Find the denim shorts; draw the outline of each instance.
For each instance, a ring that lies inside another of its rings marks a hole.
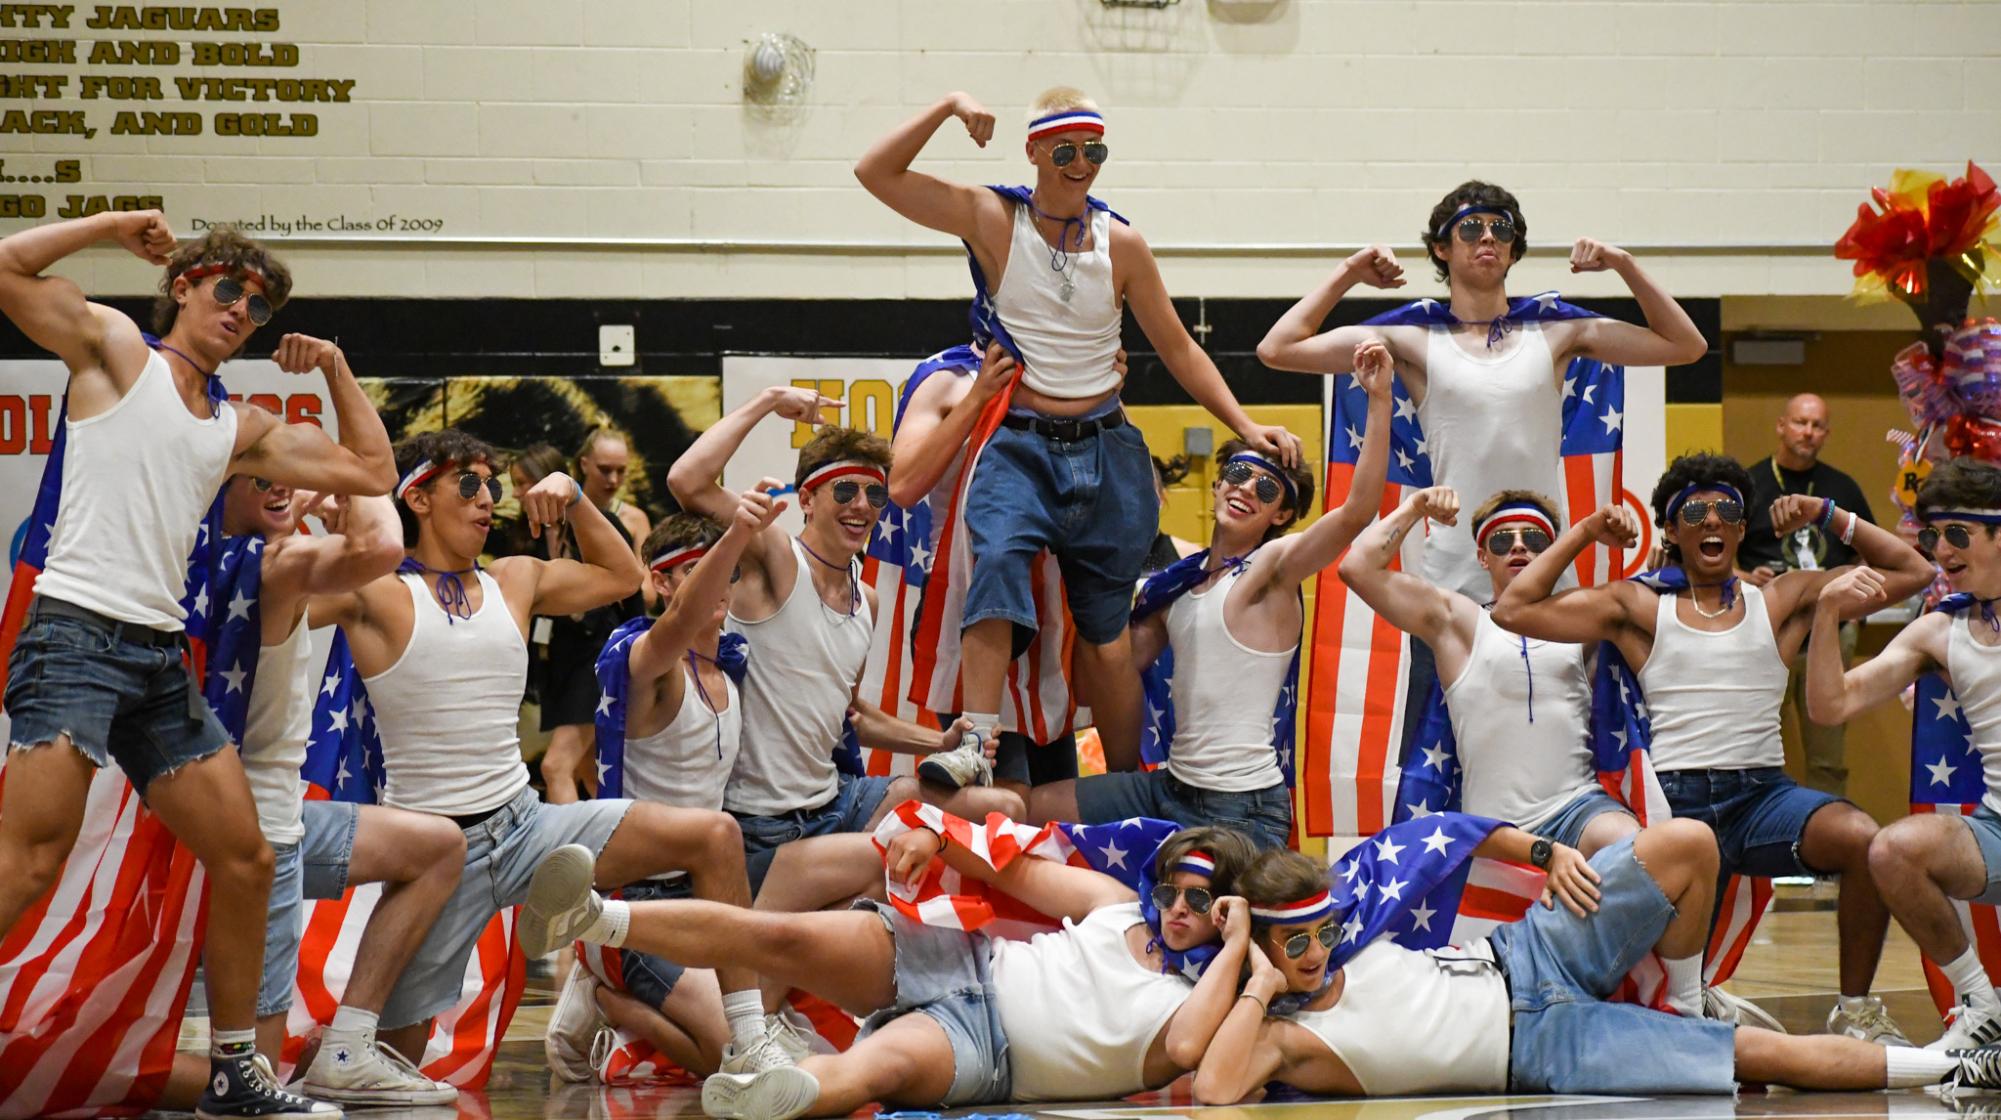
[[[621,970],[620,981],[626,993],[650,1007],[657,1009],[664,1003],[686,971],[685,967],[660,957],[630,948],[620,948],[618,958]],[[692,884],[686,875],[670,879],[654,879],[628,885],[618,891],[618,897],[628,902],[687,899],[692,896]]]
[[[1798,785],[1778,767],[1674,771],[1656,775],[1674,815],[1702,821],[1715,831],[1724,878],[1736,874],[1767,877],[1813,874],[1826,870],[1807,867],[1798,852],[1809,818],[1818,810],[1843,799]]]
[[[1081,778],[1074,787],[1081,822],[1091,824],[1109,823],[1137,817],[1149,817],[1172,821],[1185,827],[1217,826],[1237,830],[1262,848],[1285,848],[1289,841],[1293,792],[1281,783],[1259,790],[1236,792],[1205,790],[1180,781],[1164,767],[1150,771],[1116,772]]]
[[[746,866],[753,891],[759,890],[780,846],[807,837],[869,831],[870,822],[896,778],[888,776],[857,777],[841,773],[835,795],[820,806],[787,813],[768,815],[733,814],[738,822],[746,852]]]
[[[1584,832],[1592,820],[1603,813],[1614,812],[1632,816],[1631,811],[1602,790],[1593,788],[1582,791],[1561,807],[1545,822],[1529,831],[1543,839],[1577,849]]]
[[[67,736],[76,749],[99,769],[115,762],[142,797],[153,780],[220,752],[231,740],[205,701],[201,700],[176,645],[155,646],[124,640],[111,621],[36,613],[43,600],[37,599],[10,655],[4,706],[11,720],[11,741],[17,750],[39,746]]]
[[[1134,590],[1158,527],[1159,511],[1148,448],[1138,428],[1129,422],[1078,441],[1061,442],[1030,431],[999,427],[982,450],[966,498],[966,518],[973,565],[963,607],[961,628],[999,617],[1031,629],[1038,625],[1030,576],[1035,557],[1046,549],[1057,557],[1077,637],[1098,646],[1117,640],[1127,627]]]
[[[302,805],[303,838],[295,844],[272,844],[275,860],[257,1011],[258,1018],[288,1012],[292,1006],[302,932],[304,899],[338,899],[346,890],[359,817],[359,805],[316,799]]]
[[[2001,815],[1982,803],[1972,814],[1961,817],[1971,831],[1984,863],[1985,886],[1981,894],[1970,901],[1992,904],[2001,903]]]
[[[949,1108],[1009,1100],[1012,1091],[1007,1040],[991,980],[991,949],[987,935],[919,924],[886,904],[865,899],[854,902],[855,909],[871,909],[882,921],[894,944],[895,1004],[869,1016],[860,1033],[869,1034],[893,1020],[914,1011],[937,1021],[950,1043],[954,1061],[953,1080],[940,1106]]]
[[[1511,1092],[1640,1095],[1735,1092],[1734,1025],[1713,1020],[1685,1018],[1632,1004],[1604,1002],[1631,969],[1651,952],[1676,912],[1635,856],[1630,835],[1599,851],[1589,862],[1600,875],[1601,907],[1582,919],[1563,906],[1532,906],[1524,920],[1500,927],[1489,939],[1509,983],[1513,1024],[1510,1052]]]
[[[458,1003],[470,954],[492,918],[508,907],[523,903],[533,871],[549,853],[566,844],[582,844],[599,856],[633,802],[626,799],[598,799],[558,805],[542,804],[533,788],[525,788],[491,817],[464,829],[467,848],[461,881],[395,986],[379,1017],[385,1030],[425,1021]]]

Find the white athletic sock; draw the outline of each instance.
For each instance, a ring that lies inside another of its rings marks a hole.
[[[1990,983],[1975,949],[1970,946],[1958,958],[1942,966],[1942,972],[1952,984],[1957,998],[1987,1013],[2001,1013],[2001,998]]]
[[[255,1053],[256,1033],[253,1028],[240,1030],[216,1030],[211,1032],[210,1058],[215,1059],[233,1059],[247,1057]]]
[[[723,994],[723,1006],[732,1034],[732,1042],[739,1054],[765,1037],[766,1031],[761,992],[754,988]]]
[[[607,899],[602,902],[603,909],[597,921],[580,935],[581,939],[592,943],[605,945],[616,948],[623,946],[628,935],[630,922],[630,904],[624,901]]]
[[[327,1029],[329,1034],[343,1034],[351,1037],[356,1036],[373,1037],[378,1029],[380,1013],[367,1011],[342,1004],[337,1009],[334,1017]]]
[[[1896,1089],[1931,1085],[1940,1081],[1957,1067],[1958,1061],[1943,1052],[1926,1050],[1913,1047],[1892,1045],[1885,1047],[1886,1073],[1886,1088]]]
[[[989,738],[993,737],[1000,718],[998,713],[980,713],[966,712],[961,716],[972,724],[972,729],[978,736],[982,744]]]
[[[1684,1017],[1701,1018],[1703,1014],[1703,956],[1699,953],[1685,958],[1663,959],[1667,982],[1666,1000],[1672,1008]]]

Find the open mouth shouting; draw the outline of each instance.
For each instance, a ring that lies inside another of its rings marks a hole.
[[[1705,559],[1714,560],[1720,560],[1725,554],[1726,546],[1722,537],[1712,534],[1703,537],[1698,545],[1698,550]]]

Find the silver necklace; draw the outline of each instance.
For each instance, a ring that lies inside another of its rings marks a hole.
[[[1693,609],[1702,617],[1713,619],[1722,617],[1730,611],[1734,603],[1723,604],[1716,611],[1712,612],[1704,609],[1691,589],[1689,600]]]

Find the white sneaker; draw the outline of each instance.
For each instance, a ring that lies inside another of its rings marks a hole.
[[[328,1034],[303,1080],[302,1089],[313,1097],[365,1106],[428,1106],[456,1104],[459,1095],[456,1088],[423,1075],[414,1064],[391,1047],[370,1038],[339,1037]]]
[[[771,1017],[766,1018],[766,1034],[739,1052],[734,1043],[725,1044],[720,1069],[724,1073],[753,1075],[795,1065],[799,1058],[804,1056],[787,1043],[795,1040],[782,1039],[771,1031],[770,1023]]]
[[[1862,997],[1859,1006],[1852,1010],[1846,1009],[1840,999],[1827,1016],[1826,1027],[1829,1033],[1880,1044],[1910,1047],[1912,1043],[1891,1017],[1880,999],[1873,996]]]
[[[597,981],[590,971],[580,961],[573,967],[552,1009],[545,1039],[545,1054],[550,1070],[559,1078],[568,1082],[585,1082],[594,1080],[596,1067],[591,1058],[596,1037],[606,1022],[596,997]]]
[[[581,845],[563,845],[548,854],[534,872],[517,923],[517,934],[528,958],[540,957],[580,937],[595,924],[603,909],[602,899],[593,891],[594,857],[589,849]]]
[[[702,1107],[706,1114],[719,1120],[790,1120],[807,1112],[818,1099],[820,1088],[816,1078],[798,1067],[790,1065],[756,1074],[720,1073],[710,1075],[702,1085]]]
[[[1704,1017],[1712,1020],[1756,1027],[1781,1033],[1787,1033],[1783,1025],[1775,1018],[1751,1001],[1731,994],[1715,987],[1706,987],[1703,992],[1703,1007]]]
[[[960,745],[952,750],[927,755],[918,763],[917,774],[921,780],[952,789],[958,789],[973,785],[991,786],[993,781],[991,764],[987,760],[980,738],[975,731],[967,731],[962,736]]]
[[[1975,1049],[2001,1042],[2001,1014],[1980,1008],[1963,999],[1959,1005],[1947,1013],[1947,1029],[1942,1037],[1925,1047],[1929,1050],[1957,1051]]]
[[[774,1037],[778,1045],[796,1061],[816,1053],[831,1054],[839,1052],[835,1046],[821,1035],[812,1020],[787,1002],[774,1014],[767,1017],[767,1032]]]

